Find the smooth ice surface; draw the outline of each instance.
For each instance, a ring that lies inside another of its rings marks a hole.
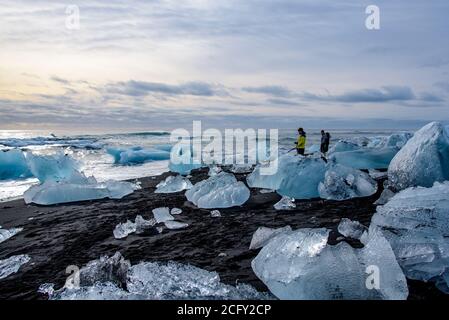
[[[23,228],[19,228],[3,229],[0,225],[0,243],[3,242],[12,237],[23,230]]]
[[[168,221],[175,220],[175,219],[170,213],[170,211],[168,207],[160,207],[162,208],[157,208],[152,210],[154,217],[157,223],[160,223]]]
[[[410,187],[416,186],[431,187],[435,181],[442,181],[449,180],[449,126],[444,126],[438,122],[433,122],[428,124],[415,133],[414,135],[398,153],[391,162],[388,171],[388,177],[392,184],[397,190],[401,190]]]
[[[272,239],[276,236],[284,232],[291,231],[292,231],[291,227],[289,226],[284,226],[286,227],[277,228],[259,227],[253,235],[249,248],[251,250],[258,249],[264,246]]]
[[[22,151],[17,149],[6,151],[0,151],[0,180],[19,179],[28,178],[32,176],[32,174],[29,169],[24,155]]]
[[[27,255],[22,255],[24,254],[20,255],[12,256],[6,259],[2,260],[0,260],[0,279],[3,279],[19,271],[20,267],[30,261],[32,259]]]
[[[63,288],[55,291],[52,285],[46,284],[41,286],[41,292],[47,292],[52,300],[164,300],[190,300],[203,299],[244,300],[249,299],[253,300],[270,299],[270,295],[258,292],[249,285],[239,284],[235,287],[221,283],[219,275],[215,272],[210,272],[193,266],[172,262],[165,263],[155,262],[142,262],[133,266],[118,253],[112,257],[105,257],[92,261],[80,270],[80,288],[74,289]]]
[[[114,163],[124,165],[130,165],[141,164],[150,161],[170,160],[170,152],[168,151],[163,149],[165,148],[157,149],[146,150],[141,147],[133,147],[128,149],[112,148],[107,148],[107,153],[113,156],[114,160]]]
[[[274,208],[277,210],[290,210],[296,208],[295,199],[285,196],[283,196],[275,205],[274,203]]]
[[[325,300],[344,299],[406,299],[408,295],[408,290],[405,278],[386,239],[379,233],[374,232],[367,237],[367,241],[363,249],[355,249],[345,242],[332,246],[327,244],[329,230],[321,228],[319,229],[301,229],[294,231],[281,233],[266,244],[252,262],[252,267],[255,273],[268,287],[273,294],[281,299],[321,299]],[[380,287],[371,290],[367,289],[366,282],[367,277],[366,268],[372,265],[379,267]]]
[[[174,193],[179,192],[185,190],[191,189],[193,186],[189,179],[185,178],[180,175],[176,175],[178,176],[168,176],[165,180],[160,182],[156,187],[155,193]]]
[[[165,221],[164,223],[167,229],[174,230],[186,228],[189,226],[187,223],[179,222],[180,221],[167,220],[169,221]]]
[[[321,198],[331,200],[339,200],[339,201],[353,198],[369,196],[377,192],[377,182],[371,178],[368,174],[359,170],[336,164],[330,164],[326,172],[324,181],[319,184],[318,190]]]
[[[431,188],[418,187],[405,189],[390,199],[386,205],[377,207],[377,212],[373,215],[369,231],[376,229],[381,230],[390,243],[402,268],[408,278],[426,281],[433,280],[443,292],[449,293],[449,284],[448,280],[449,270],[449,182],[437,183]]]
[[[132,193],[140,187],[129,182],[117,181],[107,181],[99,183],[94,177],[87,178],[78,172],[78,176],[72,180],[62,180],[57,182],[52,180],[45,181],[44,183],[30,187],[24,194],[24,199],[25,203],[33,203],[43,205],[48,205],[73,202],[107,198],[114,199],[120,199]]]
[[[319,183],[323,181],[326,168],[325,162],[320,158],[305,157],[287,154],[279,157],[278,170],[274,175],[263,175],[261,172],[261,165],[256,166],[254,170],[247,178],[247,182],[250,187],[276,190],[281,195],[291,197],[297,199],[307,199],[319,197],[318,188]]]
[[[355,239],[360,239],[362,236],[364,232],[368,230],[368,228],[364,226],[359,222],[357,221],[353,221],[347,218],[342,218],[337,228],[339,233],[346,237],[352,238]]]
[[[243,205],[249,198],[250,192],[243,182],[237,180],[233,174],[222,172],[214,176],[210,177],[206,180],[201,181],[196,184],[189,190],[185,194],[188,200],[190,201],[200,208],[224,208]]]

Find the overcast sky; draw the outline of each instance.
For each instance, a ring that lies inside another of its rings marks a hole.
[[[358,0],[219,0],[75,1],[3,0],[0,9],[0,129],[94,128],[111,129],[167,129],[190,125],[192,120],[202,120],[209,126],[276,127],[372,127],[413,127],[430,120],[449,121],[449,1],[445,0]],[[380,8],[380,30],[368,30],[365,26],[365,7],[373,4]],[[67,5],[78,5],[80,13],[80,29],[75,31],[66,27]]]

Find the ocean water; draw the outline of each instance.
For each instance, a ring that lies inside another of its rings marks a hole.
[[[160,175],[168,170],[169,160],[154,161],[133,165],[120,165],[114,164],[114,157],[107,153],[107,148],[123,148],[140,147],[144,149],[152,149],[158,146],[170,144],[170,131],[155,131],[131,133],[107,133],[85,134],[66,132],[54,133],[43,131],[0,130],[0,150],[7,150],[17,148],[39,154],[50,154],[60,151],[70,155],[80,163],[81,169],[87,176],[93,175],[100,181],[111,179],[118,180],[126,180],[149,176]],[[0,202],[22,197],[24,191],[37,182],[34,178],[15,180],[0,180]],[[340,140],[360,141],[367,138],[372,139],[379,137],[388,136],[394,132],[391,130],[329,130],[332,136],[331,143]],[[279,133],[279,152],[283,153],[294,147],[294,143],[298,137],[295,129],[281,129]],[[308,147],[318,147],[320,140],[320,130],[308,130],[307,135],[308,139],[307,143]]]

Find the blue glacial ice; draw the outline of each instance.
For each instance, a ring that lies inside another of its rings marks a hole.
[[[278,202],[273,205],[274,209],[277,210],[291,210],[295,208],[296,208],[295,199],[287,196],[283,196]]]
[[[326,172],[324,181],[320,183],[318,188],[319,190],[320,197],[324,199],[340,201],[358,197],[363,197],[372,195],[377,192],[377,182],[371,178],[368,174],[359,170],[337,164],[329,163],[328,168]]]
[[[47,293],[51,300],[198,300],[212,299],[229,300],[252,300],[271,299],[271,295],[257,291],[249,285],[241,284],[234,286],[223,284],[217,272],[211,272],[192,266],[170,261],[165,263],[157,262],[142,262],[133,266],[119,254],[110,257],[105,256],[90,262],[80,270],[80,288],[66,286],[56,291],[52,284],[45,284],[40,287],[40,292]]]
[[[198,169],[206,166],[200,161],[193,159],[193,152],[190,146],[181,145],[173,148],[171,152],[170,160],[169,165],[169,170],[172,172],[178,173],[182,175],[186,175],[190,174],[192,170]]]
[[[0,243],[3,242],[12,237],[23,230],[23,228],[19,228],[3,229],[0,225]]]
[[[162,149],[157,149],[157,146],[153,149],[146,150],[140,147],[133,147],[128,149],[112,148],[113,147],[107,148],[108,154],[112,155],[114,159],[115,164],[127,165],[131,165],[140,164],[151,161],[167,160],[170,159],[170,150],[167,151],[167,147],[163,146],[159,147]]]
[[[26,156],[26,160],[29,168],[34,177],[36,177],[42,183],[48,181],[53,181],[55,182],[70,179],[74,180],[78,178],[82,179],[78,170],[80,165],[70,156],[62,153],[58,153],[50,155],[37,155],[27,151]]]
[[[175,219],[170,213],[170,209],[167,207],[160,207],[162,208],[157,208],[152,210],[153,215],[155,220],[156,220],[156,223],[163,223],[163,222],[175,220]]]
[[[27,255],[21,254],[23,255],[20,255],[12,256],[6,259],[2,260],[0,260],[0,279],[3,279],[13,274],[18,272],[22,265],[26,264],[27,263],[32,259]]]
[[[329,153],[341,152],[352,151],[357,150],[361,148],[358,144],[349,141],[339,140],[341,141],[337,141],[329,150]]]
[[[13,149],[8,151],[0,151],[0,180],[7,180],[28,178],[32,176],[32,174],[28,167],[25,157],[22,151],[18,149]]]
[[[242,205],[250,198],[250,191],[243,182],[237,180],[233,174],[222,172],[205,180],[201,181],[196,184],[189,190],[185,194],[188,200],[200,208],[205,208],[209,209],[214,208],[225,208]]]
[[[253,270],[275,296],[281,299],[318,300],[355,299],[387,299],[402,300],[407,298],[408,290],[405,277],[387,240],[379,233],[374,232],[368,235],[363,248],[355,249],[345,242],[341,242],[336,245],[327,245],[329,230],[321,228],[319,229],[302,229],[284,232],[271,239],[262,249],[252,263]],[[369,267],[378,267],[379,285],[368,286],[367,283]]]
[[[342,218],[337,228],[339,233],[346,237],[352,238],[355,239],[361,239],[363,234],[369,229],[363,225],[359,222],[357,221],[353,221],[347,218]]]
[[[310,199],[319,197],[318,187],[319,183],[323,181],[326,169],[326,164],[321,158],[305,157],[286,154],[279,157],[278,169],[274,175],[263,175],[261,169],[263,164],[257,165],[253,172],[247,176],[247,182],[250,187],[276,190],[280,195],[298,199]]]
[[[180,192],[186,190],[191,189],[193,186],[189,179],[179,175],[175,176],[169,176],[164,180],[159,183],[156,187],[155,193],[173,193]]]
[[[406,144],[397,154],[391,162],[388,171],[388,176],[392,186],[398,190],[404,189],[408,187],[418,186],[431,187],[435,181],[442,181],[449,180],[449,126],[444,126],[438,122],[433,122],[428,124],[415,133],[413,137]]]
[[[394,196],[383,206],[378,206],[377,211],[372,218],[370,230],[381,230],[390,243],[406,276],[411,279],[435,282],[439,289],[449,294],[449,182],[440,183],[436,182],[432,188],[417,187],[405,189]]]
[[[253,235],[249,248],[251,250],[253,250],[258,249],[263,247],[272,239],[278,235],[282,233],[292,231],[291,227],[289,226],[284,226],[286,227],[277,228],[259,227]]]

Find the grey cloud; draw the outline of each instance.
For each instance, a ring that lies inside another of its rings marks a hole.
[[[253,93],[265,94],[274,96],[279,97],[287,97],[291,96],[291,92],[288,88],[281,86],[260,86],[258,87],[246,87],[242,88],[242,91]]]

